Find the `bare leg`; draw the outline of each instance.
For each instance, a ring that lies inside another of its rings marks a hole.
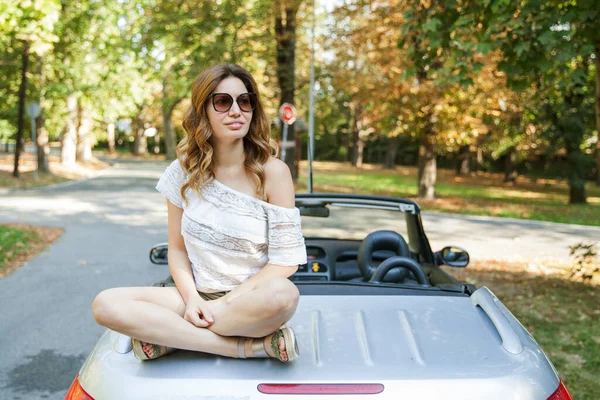
[[[111,329],[143,341],[182,349],[206,352],[231,357],[238,357],[238,336],[259,337],[265,336],[275,331],[293,315],[297,304],[298,292],[295,286],[286,279],[277,278],[260,283],[254,290],[235,299],[229,303],[221,302],[215,311],[213,324],[209,329],[199,328],[183,319],[185,305],[177,289],[173,287],[167,288],[119,288],[106,290],[98,295],[93,304],[93,312],[97,322]],[[279,347],[284,350],[282,342]]]
[[[185,305],[177,289],[173,287],[162,288],[148,287],[122,288],[109,289],[102,292],[95,299],[92,307],[94,316],[98,323],[113,330],[143,341],[181,349],[205,352],[231,357],[237,356],[237,338],[221,336],[203,328],[199,328],[182,318],[185,309]]]
[[[222,303],[220,308],[215,309],[213,313],[214,322],[208,329],[220,335],[226,336],[263,337],[272,333],[278,329],[293,316],[297,306],[299,293],[295,285],[286,278],[273,278],[259,283],[255,289],[236,298],[226,304]]]

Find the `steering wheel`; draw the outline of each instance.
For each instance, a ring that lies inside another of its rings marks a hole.
[[[364,238],[358,250],[358,265],[364,281],[377,282],[400,282],[406,278],[413,272],[418,283],[422,285],[428,285],[426,276],[421,266],[410,258],[410,251],[408,245],[403,237],[395,231],[385,230],[379,230],[371,233]],[[397,255],[386,260],[380,265],[373,262],[372,257],[373,253],[379,250],[385,250],[394,252]],[[373,276],[378,269],[379,275]]]
[[[426,287],[430,286],[422,266],[412,259],[401,256],[395,256],[387,259],[380,264],[371,277],[370,282],[375,283],[380,283],[387,274],[390,271],[394,268],[405,268],[411,271],[420,285]]]

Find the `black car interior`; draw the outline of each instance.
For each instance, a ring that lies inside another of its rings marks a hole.
[[[398,264],[388,269],[380,281],[385,282],[421,285],[428,285],[423,269],[418,263],[420,261],[417,253],[412,252],[404,238],[396,232],[387,230],[373,231],[362,240],[346,240],[311,237],[305,238],[308,262],[299,266],[298,270],[291,278],[294,282],[313,281],[341,281],[370,282],[379,266],[385,261]]]

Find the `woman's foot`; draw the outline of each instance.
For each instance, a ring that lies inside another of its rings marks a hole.
[[[139,359],[143,361],[152,360],[163,356],[167,354],[171,353],[177,349],[168,347],[140,341],[140,340],[132,338],[132,345],[135,356]]]
[[[291,328],[285,327],[263,338],[240,338],[238,344],[238,352],[239,358],[275,358],[283,362],[290,362],[299,356],[299,350],[294,332]]]

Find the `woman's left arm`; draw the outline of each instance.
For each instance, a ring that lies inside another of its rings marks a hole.
[[[283,267],[279,265],[267,264],[260,269],[257,273],[245,281],[226,295],[222,297],[223,301],[229,302],[245,293],[252,291],[258,283],[264,280],[278,277],[287,278],[297,271],[298,265],[286,267]]]
[[[295,207],[295,191],[291,174],[287,165],[281,160],[271,157],[265,165],[265,191],[267,203],[286,208],[291,208]],[[267,264],[254,275],[223,297],[224,301],[230,301],[235,298],[254,289],[257,284],[263,280],[278,277],[287,278],[295,273],[298,269],[298,265],[283,266],[271,264]]]

